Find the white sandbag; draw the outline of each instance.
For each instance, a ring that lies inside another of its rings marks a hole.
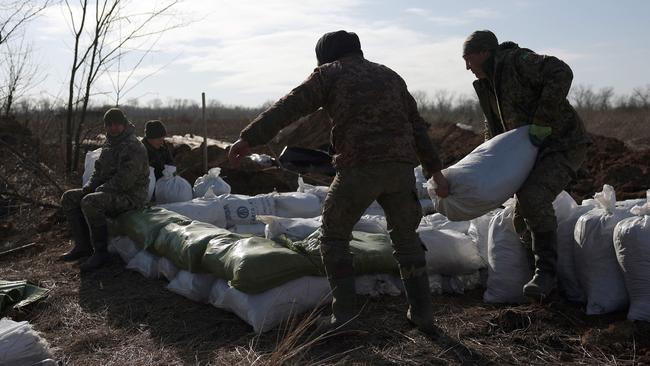
[[[421,165],[414,168],[414,173],[416,181],[416,187],[418,198],[423,199],[429,199],[427,188],[427,180],[423,173],[423,169]]]
[[[369,275],[356,276],[355,280],[355,290],[358,295],[370,296],[373,297],[378,297],[382,295],[399,296],[403,291],[403,285],[400,278],[389,274],[373,274]]]
[[[272,195],[267,194],[265,195],[250,196],[233,194],[228,194],[219,196],[224,208],[226,218],[227,226],[231,226],[245,224],[257,224],[257,215],[272,215],[276,216],[275,201]]]
[[[37,365],[56,365],[57,363],[52,360],[52,353],[46,340],[40,336],[38,332],[34,330],[31,324],[26,321],[16,322],[6,318],[0,319],[0,365],[24,366]]]
[[[204,197],[207,192],[209,188],[212,188],[213,193],[217,195],[225,194],[229,194],[231,191],[231,186],[220,177],[221,168],[216,167],[208,170],[208,173],[196,179],[193,188],[193,197]]]
[[[111,238],[108,248],[110,252],[118,254],[122,260],[126,263],[128,263],[137,255],[140,250],[133,240],[126,236],[118,236]]]
[[[477,246],[479,255],[487,266],[488,261],[488,240],[490,223],[491,219],[503,210],[500,208],[491,211],[481,216],[471,220],[468,228],[467,233],[472,239]]]
[[[370,233],[384,234],[388,234],[387,224],[385,216],[381,215],[374,215],[364,214],[357,223],[353,226],[353,231],[358,231]]]
[[[154,168],[150,166],[149,169],[149,180],[147,201],[149,202],[152,200],[155,190],[156,184],[156,180]]]
[[[423,215],[427,215],[435,213],[435,205],[433,201],[429,198],[423,198],[419,200],[422,210]]]
[[[469,229],[470,223],[469,221],[451,221],[446,217],[439,213],[435,213],[429,215],[423,216],[421,220],[419,225],[419,229],[431,228],[439,230],[444,229],[454,231],[461,233],[467,234]]]
[[[209,303],[216,307],[233,312],[252,327],[256,333],[265,332],[294,317],[311,310],[320,305],[327,305],[331,300],[331,294],[328,281],[325,277],[308,276],[296,279],[264,292],[257,294],[247,294],[229,286],[226,281],[219,279],[215,281],[210,292]]]
[[[138,272],[147,278],[154,279],[159,278],[158,261],[158,257],[154,255],[146,250],[141,250],[127,263],[126,268],[134,271]]]
[[[614,230],[614,243],[618,261],[622,269],[627,291],[629,295],[630,306],[628,312],[627,319],[632,320],[650,321],[650,190],[648,190],[646,204],[633,207],[630,211],[634,216],[618,222]]]
[[[575,224],[581,216],[592,209],[595,202],[594,200],[583,200],[583,205],[577,205],[575,201],[567,194],[560,194],[554,203],[557,219],[557,262],[556,267],[558,284],[558,288],[561,293],[568,301],[583,303],[587,300],[579,281],[575,265],[575,249],[577,245],[574,235]],[[557,213],[564,212],[564,216]]]
[[[440,230],[429,227],[422,229],[418,228],[417,233],[427,249],[425,254],[428,272],[437,274],[452,275],[466,274],[475,272],[480,268],[484,266],[483,260],[479,257],[477,248],[471,238],[465,234],[454,231],[444,229]]]
[[[319,198],[315,195],[310,193],[292,192],[274,193],[273,197],[275,201],[276,216],[282,217],[299,218],[310,218],[318,216],[321,214],[321,204]]]
[[[524,126],[498,135],[480,145],[456,164],[443,170],[444,174],[450,185],[450,195],[445,198],[438,198],[435,193],[435,184],[431,178],[427,184],[430,195],[436,206],[436,210],[454,221],[470,220],[480,216],[498,207],[515,194],[527,177],[535,162],[538,149],[530,142],[528,134],[528,126]]]
[[[610,185],[605,185],[602,192],[596,193],[594,197],[599,205],[580,217],[575,226],[574,235],[577,245],[575,249],[575,261],[577,274],[580,284],[584,290],[587,300],[586,313],[590,315],[608,313],[623,309],[628,305],[628,297],[622,272],[617,259],[613,241],[613,231],[618,222],[633,215],[628,211],[616,208],[616,199],[614,190]]]
[[[92,151],[88,151],[85,156],[84,167],[84,171],[82,177],[82,187],[88,182],[94,171],[95,167],[95,163],[98,159],[101,153],[102,147]]]
[[[176,276],[178,274],[179,270],[172,261],[164,257],[160,257],[157,262],[158,276],[160,278],[164,278],[168,280],[168,281],[172,281]]]
[[[363,214],[366,215],[385,216],[385,212],[381,206],[377,201],[373,201]]]
[[[304,193],[310,193],[316,195],[321,203],[321,206],[325,199],[329,190],[329,186],[316,186],[305,183],[302,177],[303,176],[299,176],[298,181],[298,187],[297,191]]]
[[[212,198],[203,197],[201,198],[195,198],[189,201],[183,202],[177,202],[157,205],[158,206],[185,216],[193,220],[209,223],[215,226],[222,228],[227,227],[227,223],[225,211],[222,200],[216,197]]]
[[[261,237],[265,237],[266,224],[260,222],[252,224],[241,224],[228,227],[229,231],[240,234],[248,234]]]
[[[514,204],[508,204],[505,209],[491,219],[488,237],[488,274],[487,287],[483,297],[487,303],[524,303],[528,301],[523,295],[523,286],[531,279],[533,274],[526,250],[516,232],[513,221],[515,209]]]
[[[192,273],[184,270],[180,270],[167,286],[167,289],[196,302],[207,303],[210,295],[211,289],[216,280],[215,276],[211,274]]]
[[[268,239],[274,239],[283,235],[290,239],[295,241],[304,239],[320,228],[321,224],[321,218],[320,216],[312,218],[289,218],[265,215],[257,216],[258,220],[265,224],[264,236]]]
[[[176,166],[166,165],[163,171],[163,175],[156,183],[155,194],[156,202],[159,204],[189,201],[192,199],[192,185],[183,178],[181,176],[175,175],[176,171]]]

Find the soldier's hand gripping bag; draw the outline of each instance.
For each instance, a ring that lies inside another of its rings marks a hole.
[[[427,182],[429,194],[435,205],[435,209],[453,221],[462,221],[474,219],[500,206],[509,198],[513,196],[524,182],[534,165],[537,156],[538,148],[531,143],[528,134],[528,126],[524,126],[496,136],[480,145],[457,163],[443,170],[444,174],[450,185],[450,193],[448,197],[440,198],[435,193],[435,185],[432,179]]]

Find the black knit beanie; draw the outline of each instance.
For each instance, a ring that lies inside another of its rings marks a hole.
[[[318,41],[315,48],[317,60],[319,66],[323,64],[335,61],[344,56],[355,54],[363,56],[363,53],[361,49],[359,37],[355,33],[342,30],[334,32],[330,32],[323,35]]]
[[[123,112],[118,108],[110,108],[104,115],[103,119],[106,126],[108,126],[114,123],[118,123],[124,125],[125,127],[128,123],[128,121]]]
[[[161,121],[157,120],[151,120],[146,122],[145,127],[145,137],[151,139],[158,138],[166,136],[166,129],[164,125]]]

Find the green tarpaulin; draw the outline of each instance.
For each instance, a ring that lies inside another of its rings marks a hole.
[[[160,207],[151,207],[138,210],[129,211],[120,215],[111,221],[110,228],[112,235],[126,235],[137,244],[140,248],[148,248],[153,245],[161,229],[170,223],[185,224],[190,224],[192,220],[184,216]]]
[[[8,281],[0,280],[0,314],[4,315],[6,311],[7,311],[13,307],[18,308],[28,305],[45,297],[50,291],[31,284],[26,281]]]

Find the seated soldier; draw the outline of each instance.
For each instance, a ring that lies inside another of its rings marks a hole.
[[[68,190],[62,195],[61,203],[69,225],[74,243],[73,249],[61,256],[63,261],[73,261],[92,254],[92,256],[79,267],[83,271],[92,271],[102,266],[108,260],[107,247],[107,217],[114,216],[126,211],[143,207],[147,200],[149,173],[146,150],[134,133],[135,127],[126,118],[119,108],[111,108],[103,116],[107,137],[90,179],[82,188]]]
[[[145,136],[142,140],[142,142],[146,148],[148,156],[149,166],[153,167],[156,180],[163,176],[164,165],[175,165],[172,154],[164,141],[164,137],[166,136],[166,129],[163,123],[158,120],[151,120],[145,123]]]

